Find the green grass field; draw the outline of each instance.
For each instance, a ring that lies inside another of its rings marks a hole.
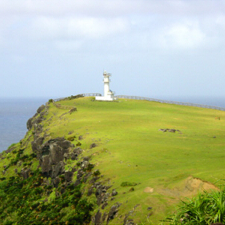
[[[55,115],[49,123],[50,127],[49,133],[52,137],[61,136],[69,137],[68,132],[73,131],[75,135],[83,135],[82,148],[86,149],[85,154],[93,156],[92,160],[104,176],[104,179],[110,178],[110,183],[120,193],[114,201],[122,203],[119,213],[131,211],[138,203],[139,205],[132,216],[138,222],[152,221],[154,224],[160,220],[165,218],[168,213],[172,212],[179,199],[196,194],[199,186],[203,185],[192,182],[190,187],[187,187],[187,179],[191,176],[209,182],[218,186],[222,184],[225,176],[224,167],[224,155],[225,137],[224,131],[225,125],[225,112],[216,110],[166,104],[144,101],[120,99],[115,102],[103,102],[93,101],[93,98],[82,98],[74,100],[69,100],[58,102],[63,106],[60,110],[51,104],[48,117]],[[129,192],[130,187],[121,187],[120,184],[125,181],[138,183],[134,190]],[[65,106],[69,107],[73,106],[77,107],[78,111],[72,114],[68,114],[62,115],[68,110]],[[182,134],[178,132],[174,133],[158,131],[165,128],[181,130]],[[96,143],[98,146],[92,149],[88,149],[91,143]],[[146,193],[144,190],[149,187],[151,191]],[[147,207],[152,207],[151,212],[147,211]],[[220,120],[214,119],[220,116]],[[117,218],[119,224],[121,219]],[[152,214],[147,218],[148,213]]]
[[[220,187],[225,177],[224,165],[225,153],[225,112],[216,110],[167,104],[145,101],[120,99],[114,102],[104,102],[94,101],[93,96],[71,100],[64,100],[57,103],[61,105],[60,109],[51,103],[47,117],[44,124],[49,139],[61,136],[67,138],[74,135],[82,135],[81,146],[87,156],[92,155],[92,161],[105,177],[101,178],[118,191],[118,196],[105,208],[108,209],[116,202],[122,203],[119,210],[119,214],[110,224],[122,224],[120,216],[133,210],[129,217],[139,224],[158,224],[175,210],[176,205],[181,199],[197,194],[200,188],[205,189]],[[137,183],[133,191],[129,187],[121,187],[121,182],[133,182]],[[174,133],[158,131],[167,128],[182,131]],[[71,107],[77,107],[77,112],[67,113]],[[91,143],[96,143],[97,147],[90,149]],[[76,138],[73,143],[76,144],[78,140]],[[220,120],[214,119],[220,116]],[[152,207],[151,211],[146,209]]]

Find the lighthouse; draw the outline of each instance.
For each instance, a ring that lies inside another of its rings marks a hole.
[[[111,74],[106,72],[105,70],[103,73],[104,90],[104,96],[96,96],[96,100],[107,101],[111,101],[116,100],[116,97],[115,99],[114,94],[110,89],[109,85],[110,81],[110,78]]]

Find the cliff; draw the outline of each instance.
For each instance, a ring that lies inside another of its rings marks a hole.
[[[221,157],[225,143],[222,131],[225,126],[223,120],[215,120],[216,117],[224,118],[225,113],[215,110],[131,100],[120,100],[112,102],[95,102],[93,97],[76,97],[63,99],[57,102],[51,100],[39,108],[36,113],[27,123],[28,131],[24,139],[1,154],[0,166],[2,170],[0,186],[0,196],[1,200],[0,213],[0,224],[33,224],[123,224],[152,223],[157,224],[161,219],[165,219],[174,209],[176,205],[182,197],[193,196],[200,190],[218,189],[214,184],[224,176],[218,172],[223,163]]]

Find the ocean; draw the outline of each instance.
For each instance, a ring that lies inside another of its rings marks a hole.
[[[11,144],[16,143],[17,143],[23,138],[27,131],[26,124],[27,120],[33,116],[40,105],[47,103],[48,99],[42,99],[0,99],[0,152],[1,152],[7,149]]]
[[[23,138],[27,131],[26,124],[27,120],[33,116],[38,108],[40,106],[48,101],[48,98],[43,98],[41,99],[0,99],[0,152],[6,150],[11,144],[19,142]],[[225,98],[195,98],[167,97],[158,97],[158,99],[174,101],[186,102],[213,106],[224,107],[225,109]]]

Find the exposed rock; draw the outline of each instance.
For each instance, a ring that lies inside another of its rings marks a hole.
[[[94,218],[94,221],[93,221],[95,225],[101,225],[102,224],[101,221],[101,217],[102,215],[99,209]]]
[[[93,192],[93,187],[92,187],[88,189],[87,196],[90,196]]]
[[[20,175],[21,173],[21,176],[25,179],[27,179],[29,176],[30,169],[24,170],[22,168]]]
[[[76,167],[73,167],[72,170],[73,174],[76,170],[77,171]]]
[[[83,161],[81,165],[82,170],[83,169],[87,169],[89,164],[91,164],[87,161]]]
[[[175,133],[177,131],[174,129],[168,129],[168,133],[169,132]]]
[[[34,118],[30,118],[27,122],[26,126],[27,124],[27,128],[29,131],[32,127],[32,119]]]
[[[63,149],[60,145],[59,147],[58,143],[51,143],[50,146],[49,150],[50,150],[51,163],[54,165],[55,165],[61,161],[63,161],[64,157],[64,153],[67,153],[68,151],[68,149]]]
[[[63,164],[64,156],[68,155],[69,149],[70,148],[74,147],[71,143],[63,138],[55,138],[57,139],[52,139],[46,142],[40,147],[35,143],[39,140],[36,140],[36,142],[34,142],[34,146],[33,150],[36,150],[37,154],[37,158],[39,159],[39,164],[42,169],[42,173],[43,173],[47,176],[51,176],[53,179],[64,172],[64,162]]]
[[[74,184],[74,186],[77,186],[82,182],[78,179],[77,179]]]
[[[64,153],[64,156],[63,156],[66,161],[68,158],[68,154],[66,153]]]
[[[41,105],[37,110],[37,113],[41,113],[42,110],[45,109],[45,105]]]
[[[71,153],[70,156],[70,157],[72,160],[76,160],[77,159],[77,155],[75,153]]]
[[[40,161],[40,165],[42,170],[42,173],[46,175],[47,176],[49,176],[52,170],[50,156],[48,155],[46,155],[42,157]]]
[[[107,218],[107,213],[105,212],[102,217],[102,222],[105,222]]]
[[[40,151],[41,145],[43,144],[44,138],[45,137],[40,137],[36,138],[33,142],[31,142],[33,152],[36,153],[39,151]]]
[[[118,193],[114,188],[112,191],[112,196],[116,196]]]
[[[83,136],[81,134],[78,138],[78,140],[82,140],[83,138]]]
[[[82,181],[85,183],[87,183],[85,182],[89,179],[88,178],[93,174],[90,172],[88,173],[84,176]]]
[[[89,182],[90,184],[94,184],[100,177],[93,177]]]
[[[31,118],[27,121],[27,129],[30,130],[33,126],[36,131],[41,131],[41,126],[37,126],[44,120],[44,116],[46,113],[46,111],[42,111],[47,108],[45,107],[47,106],[43,105],[39,107],[36,114]]]
[[[168,130],[166,129],[159,129],[159,131],[166,132]]]
[[[75,106],[74,108],[72,108],[69,112],[70,114],[78,110],[77,109]]]
[[[123,225],[135,225],[135,222],[134,224],[133,219],[130,219],[126,218],[126,221],[125,219]]]
[[[96,143],[92,143],[90,146],[90,150],[91,149],[97,146]]]
[[[168,132],[176,133],[174,132],[179,132],[181,134],[183,133],[179,130],[173,129],[159,129],[159,131],[165,132],[169,131]]]
[[[57,177],[59,175],[63,174],[65,172],[64,167],[64,163],[65,162],[61,161],[56,165],[51,167],[53,168],[51,176],[53,178]]]
[[[76,147],[70,155],[70,157],[72,160],[76,160],[78,156],[82,153],[82,149],[78,147],[77,149]]]
[[[103,209],[109,204],[106,202],[104,203],[103,204],[101,208]]]
[[[56,177],[53,181],[53,183],[54,187],[58,188],[58,186],[60,182],[60,181],[59,177]]]
[[[90,156],[86,156],[88,157],[83,157],[83,161],[89,161],[90,160]]]
[[[119,209],[119,206],[122,205],[118,203],[114,205],[113,205],[110,210],[108,215],[107,222],[107,224],[110,220],[114,219],[114,218],[117,213]]]
[[[77,173],[77,180],[80,180],[83,175],[84,175],[84,171],[81,169],[79,169]]]
[[[73,174],[74,173],[70,171],[66,171],[65,174],[65,180],[68,182],[72,181]]]
[[[7,154],[13,151],[15,148],[16,147],[12,146],[6,150],[5,149],[5,153],[7,153]]]

